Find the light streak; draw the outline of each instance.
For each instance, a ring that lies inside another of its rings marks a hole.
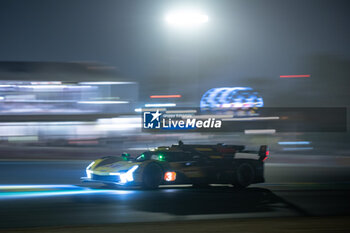
[[[183,96],[179,95],[151,95],[150,98],[180,98]]]
[[[56,196],[86,194],[102,193],[107,194],[127,194],[132,193],[132,191],[122,190],[95,189],[86,188],[73,185],[0,185],[0,200],[3,199],[29,198],[34,197],[41,197]]]
[[[174,103],[163,103],[165,104],[161,103],[156,103],[158,104],[145,104],[145,107],[174,107],[177,105]]]
[[[78,101],[79,104],[125,104],[129,103],[129,101]]]
[[[247,134],[272,134],[276,133],[276,130],[274,129],[257,129],[253,130],[245,130],[244,133]]]
[[[293,141],[295,142],[291,141],[286,141],[284,142],[278,142],[279,145],[308,145],[311,143],[308,141]]]
[[[311,75],[280,75],[280,78],[304,78],[311,77]]]

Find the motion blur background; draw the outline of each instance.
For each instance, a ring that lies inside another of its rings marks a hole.
[[[247,134],[243,132],[219,133],[195,133],[149,134],[141,132],[140,109],[149,106],[199,107],[202,96],[211,88],[228,87],[251,87],[263,100],[263,107],[349,107],[350,47],[348,43],[350,36],[348,28],[349,17],[347,1],[278,1],[274,0],[258,1],[103,1],[103,5],[97,1],[16,1],[0,2],[1,31],[0,44],[0,142],[4,151],[21,146],[60,147],[80,146],[111,147],[111,151],[138,148],[142,149],[174,142],[180,139],[193,142],[220,142],[257,145],[262,143],[271,145],[272,151],[345,155],[349,153],[349,135],[345,132],[307,132],[271,133]],[[166,23],[165,18],[167,12],[180,7],[190,7],[198,9],[208,15],[208,23],[192,28],[176,28]],[[229,101],[221,101],[217,107],[225,110],[226,104],[234,108],[243,107]],[[242,93],[240,103],[248,103],[247,97]],[[12,154],[3,152],[0,157],[12,158]]]
[[[349,0],[222,0],[218,1],[200,0],[59,0],[1,0],[0,6],[0,228],[56,226],[130,222],[130,226],[136,226],[136,222],[231,218],[264,217],[261,221],[277,232],[293,229],[298,219],[286,220],[290,228],[278,228],[276,219],[270,220],[266,217],[350,215],[350,136],[349,132],[350,78],[350,59]],[[85,176],[85,168],[96,158],[128,152],[133,156],[151,148],[174,144],[179,140],[192,144],[213,144],[222,143],[242,145],[256,150],[261,145],[268,145],[271,151],[265,163],[265,183],[255,184],[239,192],[231,187],[217,186],[201,189],[189,187],[162,187],[156,191],[108,189],[104,187],[87,187],[81,184],[80,177]],[[169,113],[183,113],[197,117],[209,117],[223,120],[223,130],[165,131],[146,131],[142,129],[142,111],[156,109]],[[337,221],[326,219],[335,226],[327,230],[334,232],[341,227],[345,233],[349,231],[348,217]],[[314,219],[311,226],[309,217],[303,227],[318,232],[326,221]]]

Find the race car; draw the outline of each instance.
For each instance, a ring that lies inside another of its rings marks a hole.
[[[180,141],[178,145],[159,147],[153,150],[146,151],[134,158],[130,158],[130,155],[125,153],[120,157],[116,156],[109,156],[98,159],[92,162],[86,169],[86,177],[80,178],[84,182],[94,182],[119,186],[139,186],[145,189],[157,189],[159,185],[182,184],[192,184],[196,187],[202,187],[211,184],[233,184],[233,187],[240,188],[245,188],[251,184],[264,182],[264,163],[269,153],[267,146],[261,145],[259,151],[251,151],[245,150],[245,146],[239,145],[226,145],[222,144],[212,145],[201,145],[185,144]]]

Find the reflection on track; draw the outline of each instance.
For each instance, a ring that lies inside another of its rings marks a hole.
[[[110,223],[141,222],[190,220],[224,218],[269,217],[329,214],[348,214],[349,203],[348,199],[349,191],[339,190],[301,190],[293,188],[287,191],[272,187],[268,189],[260,187],[253,187],[242,190],[236,190],[232,187],[218,186],[197,189],[190,187],[163,187],[158,190],[146,190],[135,189],[121,190],[109,189],[104,186],[87,187],[75,185],[0,185],[0,219],[0,228],[13,227],[76,225]]]
[[[280,164],[266,167],[266,177],[267,183],[259,184],[244,190],[236,190],[231,187],[223,186],[196,189],[188,186],[174,186],[162,187],[158,190],[122,189],[110,189],[105,186],[84,186],[79,184],[79,177],[84,176],[85,168],[90,161],[66,161],[58,162],[54,161],[24,162],[24,161],[0,162],[0,228],[40,226],[51,226],[138,222],[171,221],[225,218],[268,217],[311,215],[350,215],[350,203],[349,199],[350,191],[348,167],[293,166]]]
[[[176,215],[215,214],[262,212],[271,212],[275,207],[282,208],[292,209],[300,214],[305,214],[276,195],[268,189],[260,188],[250,188],[243,190],[236,190],[232,188],[223,186],[200,189],[196,189],[186,186],[178,186],[164,187],[158,190],[149,191],[139,190],[120,190],[101,188],[93,188],[74,185],[0,185],[0,200],[9,199],[23,199],[37,197],[50,197],[59,200],[61,196],[71,197],[72,203],[94,203],[115,205],[126,204],[130,208],[138,211],[151,212],[163,212]],[[127,195],[127,197],[120,198],[120,195]]]
[[[95,189],[78,186],[72,185],[0,185],[0,199],[23,198],[35,197],[58,196],[67,195],[90,194],[96,193],[113,194],[127,194],[133,191],[121,190],[99,189]]]

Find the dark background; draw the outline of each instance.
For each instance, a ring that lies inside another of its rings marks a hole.
[[[115,67],[121,76],[141,83],[140,97],[144,98],[151,94],[183,93],[184,100],[198,102],[202,94],[210,88],[224,86],[250,86],[262,93],[266,106],[343,106],[349,104],[350,45],[349,14],[350,5],[348,1],[303,0],[275,0],[195,1],[77,0],[30,0],[2,0],[0,4],[0,61],[96,61]],[[198,7],[208,14],[209,22],[200,29],[188,31],[176,30],[165,24],[164,15],[173,8],[181,5]],[[278,75],[310,74],[312,78],[280,79]]]

